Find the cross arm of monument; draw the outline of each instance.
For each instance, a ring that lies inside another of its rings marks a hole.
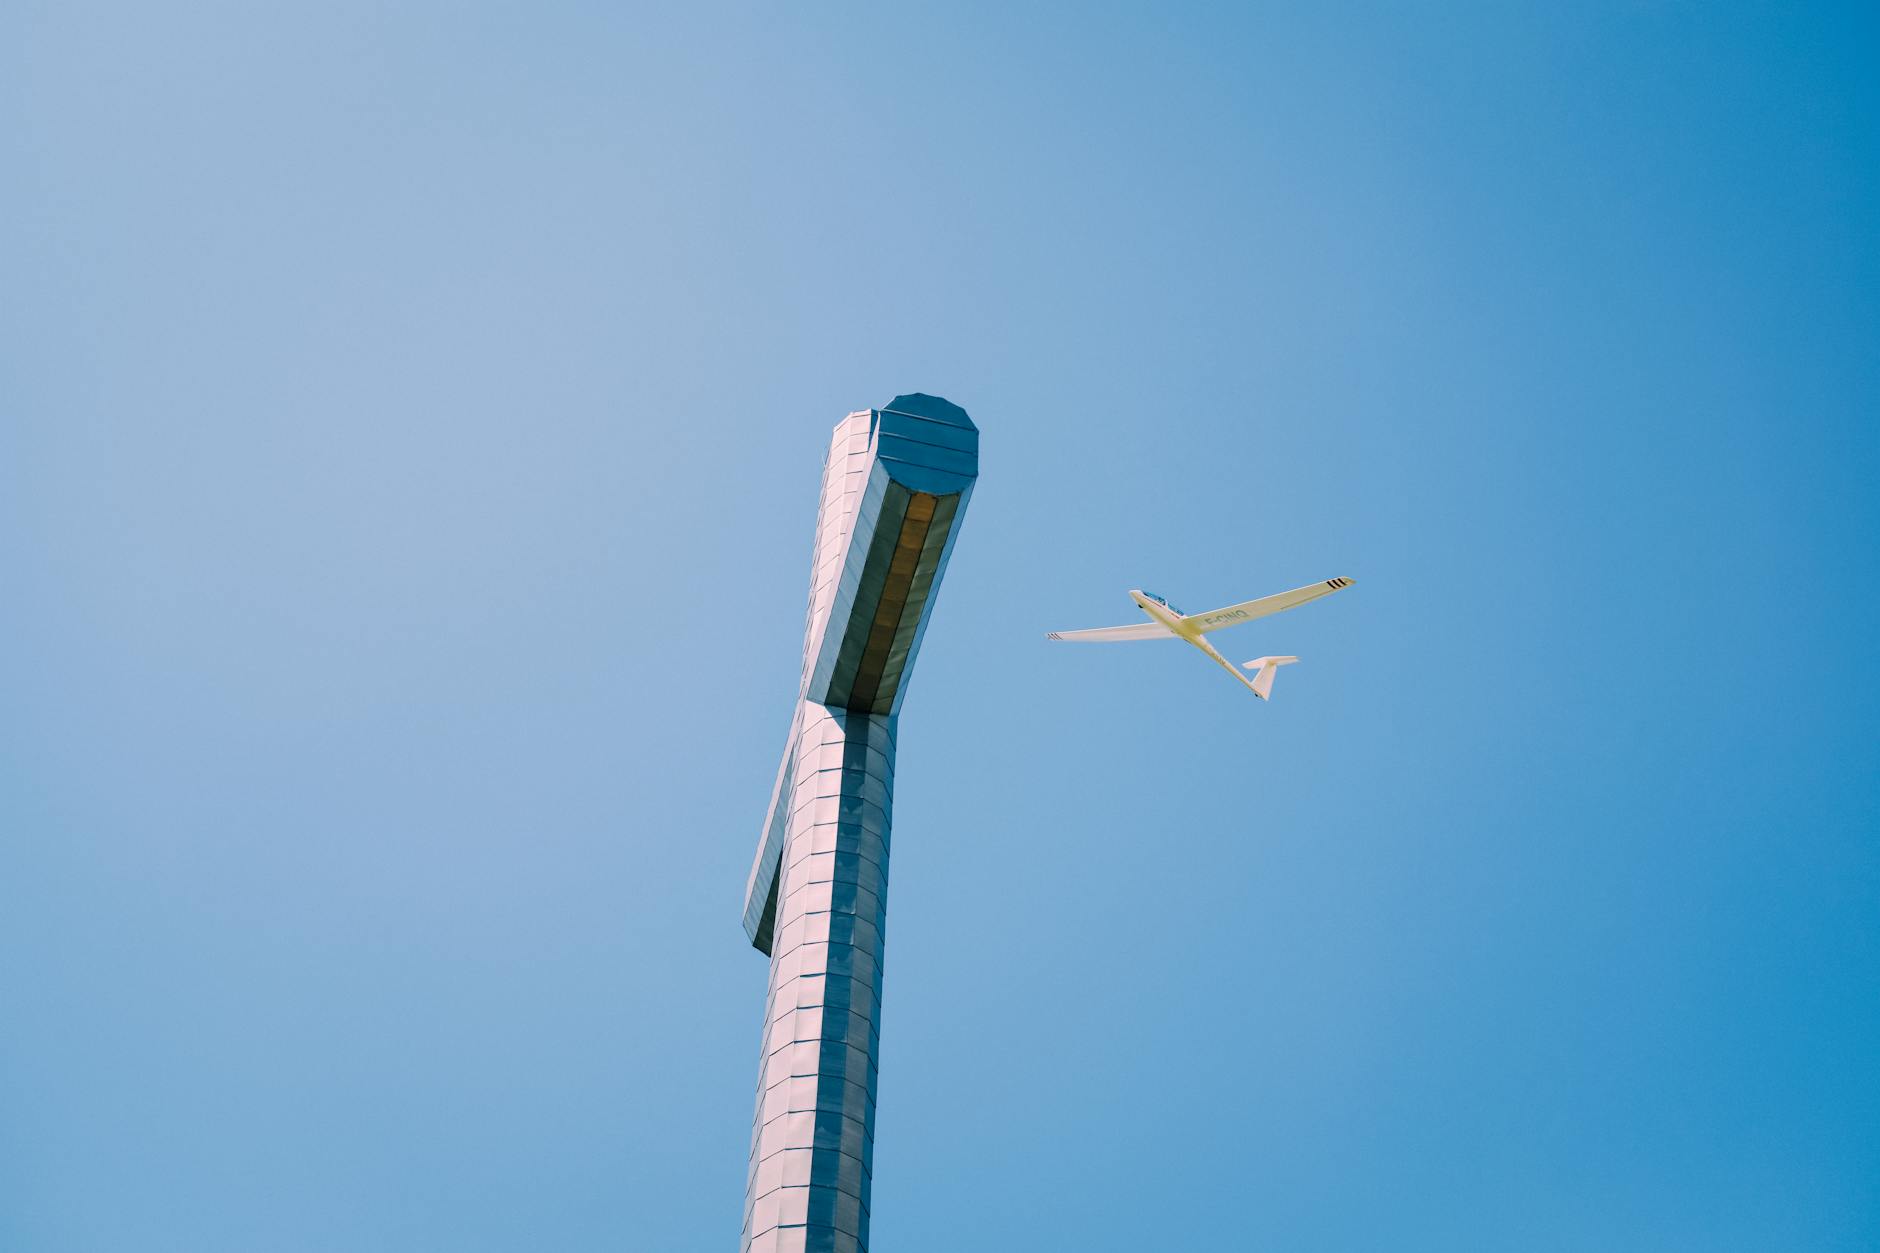
[[[897,715],[978,468],[978,430],[964,410],[940,398],[917,393],[896,397],[887,407],[852,413],[836,426],[825,464],[798,703],[747,885],[743,925],[755,948],[769,954],[778,872],[798,770],[795,758],[804,701],[852,713]]]

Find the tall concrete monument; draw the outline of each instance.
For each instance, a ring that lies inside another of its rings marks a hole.
[[[771,959],[742,1241],[745,1253],[866,1253],[868,1238],[882,965],[896,725],[906,687],[977,472],[978,431],[964,410],[936,396],[898,396],[885,408],[852,413],[836,425],[823,474],[798,701],[747,887],[744,924],[753,945]]]

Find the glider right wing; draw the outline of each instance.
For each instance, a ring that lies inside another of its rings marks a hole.
[[[1260,599],[1229,606],[1201,614],[1192,615],[1186,620],[1195,624],[1203,634],[1286,610],[1344,589],[1352,584],[1352,579],[1339,577]]]

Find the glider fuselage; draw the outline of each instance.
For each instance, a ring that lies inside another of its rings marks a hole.
[[[1188,621],[1186,616],[1156,595],[1139,589],[1130,589],[1129,594],[1138,607],[1153,620],[1168,628],[1173,633],[1192,642],[1198,640],[1199,632],[1191,625],[1183,626]]]

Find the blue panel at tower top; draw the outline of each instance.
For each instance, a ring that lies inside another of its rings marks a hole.
[[[874,411],[878,455],[893,480],[913,490],[939,495],[951,495],[968,489],[977,475],[978,431],[965,410],[942,398],[916,393],[896,397],[888,406]]]
[[[977,428],[964,409],[942,398],[922,393],[915,393],[898,396],[881,410],[926,419],[976,432]]]

